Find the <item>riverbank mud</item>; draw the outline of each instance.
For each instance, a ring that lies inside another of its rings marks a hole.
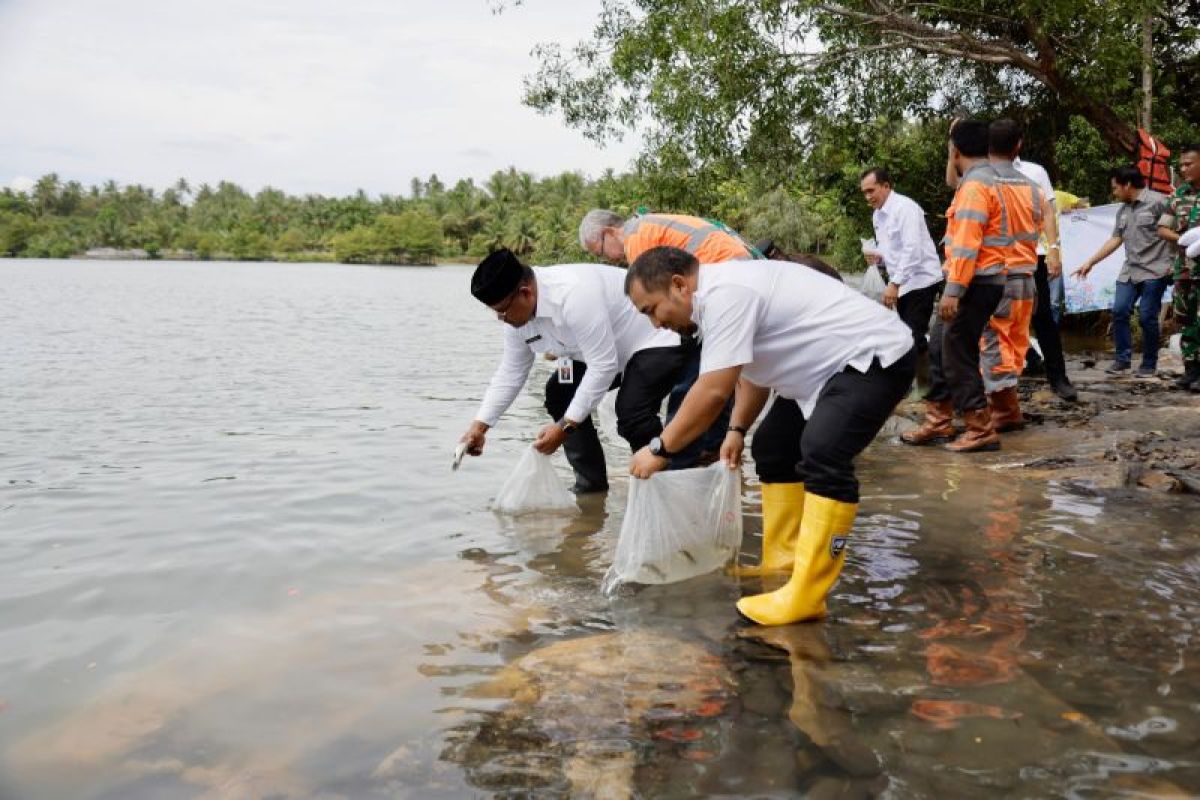
[[[1031,480],[1055,481],[1068,491],[1083,494],[1117,494],[1188,493],[1200,495],[1200,395],[1174,388],[1174,380],[1183,372],[1180,357],[1163,350],[1157,377],[1139,378],[1130,374],[1115,376],[1103,371],[1111,359],[1089,351],[1068,358],[1068,375],[1080,394],[1077,402],[1067,402],[1053,393],[1043,377],[1023,377],[1018,390],[1027,422],[1024,430],[1004,434],[1001,452],[970,456],[984,461],[992,469],[1009,471]],[[916,424],[922,417],[925,405],[914,396],[902,404],[888,432],[895,434]]]

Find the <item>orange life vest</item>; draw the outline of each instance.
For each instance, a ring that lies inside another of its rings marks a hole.
[[[1173,190],[1170,170],[1168,165],[1171,150],[1144,129],[1138,128],[1137,166],[1140,172],[1146,180],[1148,188],[1164,194],[1170,194]]]

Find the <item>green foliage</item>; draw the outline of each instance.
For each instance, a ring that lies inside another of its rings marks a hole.
[[[373,228],[365,225],[360,225],[333,238],[333,246],[336,259],[343,263],[375,263],[379,260],[381,250]]]
[[[1072,117],[1066,135],[1058,139],[1055,145],[1056,158],[1060,171],[1059,187],[1076,195],[1090,198],[1094,205],[1109,201],[1110,188],[1109,173],[1112,168],[1131,162],[1128,158],[1111,154],[1097,133],[1079,117]]]
[[[30,240],[36,234],[36,224],[28,215],[7,211],[0,211],[0,256],[13,256],[21,254],[25,251]]]
[[[229,237],[227,245],[229,254],[234,260],[249,261],[255,261],[268,260],[271,256],[271,241],[265,233],[248,224],[243,224],[236,228]]]
[[[825,128],[860,124],[884,116],[893,121],[964,113],[993,114],[1023,110],[1041,138],[1054,139],[1073,114],[1085,119],[1114,151],[1130,152],[1140,98],[1141,26],[1148,13],[1155,13],[1155,126],[1160,135],[1176,135],[1200,122],[1195,99],[1200,76],[1200,6],[1193,2],[1166,6],[1154,0],[960,0],[956,2],[905,3],[898,0],[799,0],[787,4],[760,0],[606,0],[590,38],[569,49],[554,43],[538,47],[539,71],[526,82],[526,102],[541,111],[558,111],[569,125],[598,140],[619,136],[639,123],[648,123],[647,153],[678,150],[692,167],[724,162],[773,168],[784,181],[808,160],[810,146]]]

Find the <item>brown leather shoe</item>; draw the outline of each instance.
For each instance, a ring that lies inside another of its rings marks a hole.
[[[1010,387],[987,395],[993,428],[998,433],[1019,430],[1024,428],[1025,422],[1020,406],[1019,398],[1016,387]]]
[[[952,440],[956,433],[952,425],[953,415],[953,409],[952,400],[944,401],[926,401],[926,413],[924,421],[921,426],[911,431],[901,434],[901,440],[907,444],[920,446],[946,442]]]
[[[993,428],[991,411],[985,407],[974,411],[964,412],[963,417],[966,429],[958,438],[944,446],[947,450],[964,453],[969,452],[992,451],[1000,449],[1000,438]]]

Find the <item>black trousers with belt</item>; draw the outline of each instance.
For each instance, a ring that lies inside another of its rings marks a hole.
[[[937,402],[952,400],[956,409],[961,412],[973,411],[988,406],[981,374],[979,342],[984,329],[1003,297],[1005,287],[1002,283],[972,283],[960,298],[958,313],[950,323],[944,323],[939,317],[933,326],[930,339],[930,388],[925,396],[926,400]]]
[[[897,299],[896,310],[902,321],[912,330],[918,353],[928,352],[928,333],[934,305],[944,286],[944,281],[939,281],[933,285],[908,292]]]
[[[616,411],[618,432],[635,452],[661,433],[663,425],[658,415],[664,401],[684,371],[690,353],[682,347],[665,347],[641,350],[630,358],[623,373],[614,380],[611,388],[617,388]],[[575,471],[589,485],[606,484],[603,452],[594,423],[589,415],[565,441],[564,452]],[[560,420],[570,405],[588,366],[584,362],[574,360],[573,383],[562,383],[556,370],[545,385],[545,408],[554,420]]]
[[[807,492],[842,502],[858,503],[859,485],[854,470],[854,460],[872,441],[907,392],[915,375],[917,357],[915,348],[885,369],[875,360],[865,373],[848,367],[828,381],[821,391],[810,418],[806,420],[795,401],[778,397],[754,434],[751,450],[760,481],[764,483],[803,482]]]

